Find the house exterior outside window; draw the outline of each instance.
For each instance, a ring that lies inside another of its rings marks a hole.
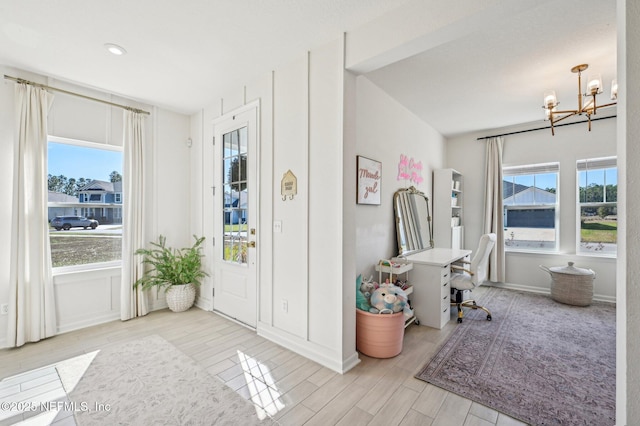
[[[81,204],[100,204],[100,206],[93,206],[84,210],[86,216],[97,220],[102,224],[118,224],[122,223],[122,216],[121,212],[122,206],[122,181],[112,182],[98,180],[93,180],[79,190]]]
[[[509,251],[558,251],[558,185],[559,163],[547,163],[545,164],[529,165],[503,168],[503,204],[505,249]]]
[[[64,226],[51,225],[49,229],[49,238],[51,246],[51,257],[54,274],[69,271],[81,271],[120,265],[122,250],[122,148],[84,141],[48,136],[48,213],[50,222],[57,218],[56,224],[64,222]],[[85,178],[94,175],[104,176],[104,180]],[[98,223],[87,221],[94,218]]]

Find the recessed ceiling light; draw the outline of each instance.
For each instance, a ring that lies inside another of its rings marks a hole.
[[[113,54],[118,56],[126,54],[126,50],[122,47],[115,44],[110,43],[106,43],[104,46],[109,52]]]

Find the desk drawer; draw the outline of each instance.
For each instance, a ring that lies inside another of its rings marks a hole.
[[[441,316],[441,325],[443,325],[447,323],[450,319],[450,310],[451,308],[450,301],[448,298],[442,302],[441,309],[440,308]]]
[[[450,293],[450,278],[451,274],[449,264],[445,267],[441,268],[440,273],[440,290],[441,298],[445,297],[449,297]]]
[[[440,296],[441,298],[450,297],[450,284],[448,281],[445,283],[440,285],[440,291],[441,289]]]
[[[449,282],[451,273],[450,272],[450,265],[448,265],[446,266],[441,268],[440,273],[441,281],[440,279],[441,284],[444,284]]]
[[[441,302],[442,309],[440,310],[443,311],[444,309],[448,309],[450,306],[451,301],[449,295],[442,297]]]

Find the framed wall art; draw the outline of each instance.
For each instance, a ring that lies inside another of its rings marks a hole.
[[[362,156],[357,156],[357,174],[356,178],[357,184],[357,203],[359,204],[380,205],[381,195],[381,179],[382,163]]]

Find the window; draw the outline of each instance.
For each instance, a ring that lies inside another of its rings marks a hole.
[[[579,234],[577,248],[578,253],[589,254],[616,255],[617,251],[617,166],[615,157],[602,158],[577,161],[578,203]]]
[[[117,203],[122,203],[122,194],[120,193],[116,193],[114,196],[114,202]]]
[[[223,160],[224,204],[223,211],[224,241],[223,260],[243,264],[247,263],[247,225],[248,203],[247,172],[247,151],[248,147],[247,136],[247,127],[243,127],[223,134]]]
[[[505,249],[510,250],[543,251],[556,251],[558,246],[558,221],[557,217],[558,203],[558,181],[559,163],[553,163],[513,167],[503,168],[503,204]]]
[[[106,195],[122,191],[122,148],[81,141],[63,139],[50,136],[48,140],[48,213],[52,263],[54,268],[120,261],[122,248],[122,204],[113,202],[104,202],[114,198]],[[93,193],[86,193],[89,187]],[[100,193],[95,193],[97,187]]]

